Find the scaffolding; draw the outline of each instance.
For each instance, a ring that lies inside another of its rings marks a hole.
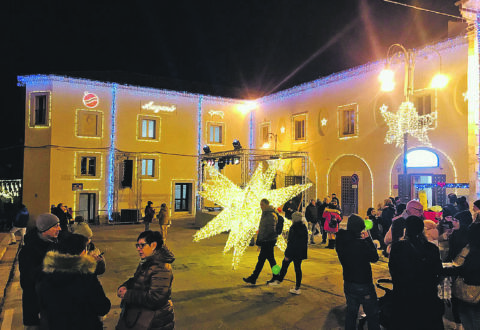
[[[241,175],[240,184],[242,188],[246,186],[247,183],[257,166],[259,162],[278,159],[287,160],[293,160],[300,159],[301,161],[300,182],[294,182],[304,184],[312,182],[308,179],[309,167],[309,159],[308,152],[292,151],[278,151],[259,149],[241,149],[237,150],[225,151],[199,155],[198,162],[198,174],[199,172],[197,191],[201,191],[203,182],[205,181],[205,177],[204,164],[209,160],[213,160],[218,164],[218,160],[230,158],[230,159],[237,158],[241,167]],[[203,197],[197,195],[197,212],[201,212],[204,208],[204,202]],[[305,192],[302,196],[302,204],[306,206],[312,192]],[[283,184],[287,185],[285,179]]]

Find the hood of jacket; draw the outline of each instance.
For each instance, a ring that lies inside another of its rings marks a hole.
[[[49,251],[46,255],[44,260],[43,269],[44,273],[52,273],[56,272],[78,274],[94,274],[96,267],[96,262],[94,258],[90,256],[86,255],[81,256],[79,255],[62,254],[57,251]]]
[[[145,262],[160,263],[173,263],[175,259],[174,255],[168,248],[165,244],[163,246],[152,255],[146,258]]]
[[[331,208],[330,207],[326,207],[328,208],[325,208],[324,212],[328,212],[340,214],[341,213],[340,210]]]

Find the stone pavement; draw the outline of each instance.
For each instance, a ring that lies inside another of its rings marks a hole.
[[[7,286],[13,275],[14,267],[18,250],[18,244],[14,245],[9,245],[10,241],[10,237],[9,233],[0,232],[0,314],[1,314],[5,299],[5,295],[7,290]]]

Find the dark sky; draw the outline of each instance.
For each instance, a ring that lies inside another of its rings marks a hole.
[[[241,88],[234,96],[252,98],[280,90],[367,62],[385,57],[388,46],[393,43],[400,43],[410,48],[447,37],[447,21],[454,19],[377,0],[173,0],[141,0],[125,2],[112,0],[57,0],[51,1],[9,0],[0,11],[0,27],[8,33],[1,35],[5,53],[2,71],[2,87],[10,96],[5,105],[9,112],[23,113],[23,90],[15,87],[17,74],[44,73],[64,73],[94,71],[117,71],[146,74],[168,80],[185,81],[185,90],[196,92],[210,89],[191,90],[192,82],[208,85]],[[2,145],[22,144],[23,134],[23,119],[16,115],[3,121],[2,138]],[[460,16],[454,0],[398,0],[405,3]],[[212,93],[226,93],[220,89],[211,88]]]

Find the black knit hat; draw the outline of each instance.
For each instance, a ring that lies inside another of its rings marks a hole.
[[[416,216],[408,216],[406,220],[405,219],[405,224],[406,232],[407,236],[412,238],[417,236],[423,232],[424,228],[424,223],[422,219]]]
[[[347,230],[349,230],[358,233],[365,229],[365,221],[359,215],[355,214],[351,214],[348,219],[347,226]]]
[[[480,200],[476,200],[473,204],[479,209],[480,209]]]

